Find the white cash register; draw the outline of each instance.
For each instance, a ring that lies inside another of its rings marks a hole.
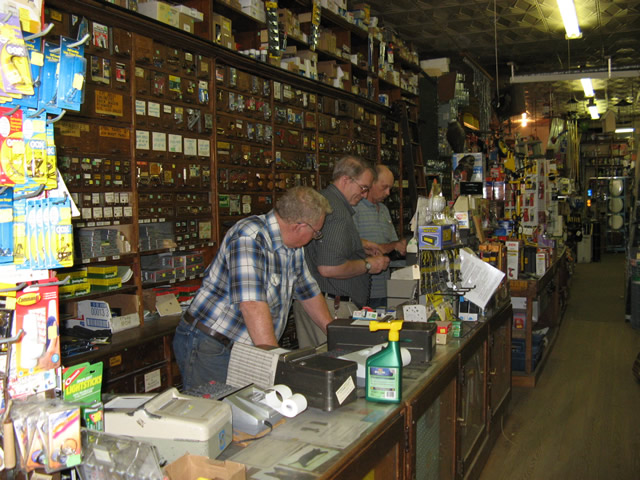
[[[160,394],[137,394],[117,396],[105,404],[105,433],[129,436],[149,443],[155,446],[163,460],[171,462],[186,453],[216,458],[232,441],[231,407],[224,402],[181,394],[173,387]]]

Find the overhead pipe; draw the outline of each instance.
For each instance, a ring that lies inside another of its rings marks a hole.
[[[510,83],[533,83],[572,80],[577,80],[587,77],[599,79],[618,78],[627,78],[640,76],[640,65],[633,65],[622,68],[615,69],[610,66],[604,69],[600,67],[596,68],[586,68],[578,70],[571,70],[543,73],[524,75],[515,75],[514,70],[514,66],[512,63],[511,68],[511,74]]]

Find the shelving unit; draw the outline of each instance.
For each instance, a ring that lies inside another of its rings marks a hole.
[[[628,243],[629,225],[631,210],[631,198],[629,190],[631,183],[629,177],[607,176],[589,178],[588,185],[592,201],[590,211],[595,222],[600,223],[600,230],[603,234],[604,250],[608,252],[625,252]]]
[[[512,332],[512,339],[522,339],[524,345],[524,370],[512,369],[512,385],[518,386],[534,387],[545,365],[556,338],[566,306],[568,291],[568,274],[566,266],[566,252],[562,252],[547,270],[543,277],[531,280],[509,280],[511,298],[515,297],[523,303],[525,308],[524,325],[515,323]],[[536,330],[548,326],[548,331],[543,342],[539,347],[541,350],[538,358],[535,358],[533,333],[534,329],[534,304],[538,304],[535,321]],[[514,318],[518,315],[514,311]]]
[[[207,0],[183,2],[204,12],[205,20],[196,24],[196,35],[189,34],[107,2],[47,0],[45,22],[53,23],[52,36],[73,35],[80,23],[91,35],[94,30],[109,31],[107,43],[91,38],[86,49],[88,69],[85,101],[79,113],[69,113],[55,125],[60,170],[83,216],[74,222],[78,253],[74,268],[60,271],[59,275],[92,264],[127,266],[134,272],[130,280],[110,292],[70,294],[62,301],[73,310],[72,303],[88,299],[108,300],[115,293],[136,296],[141,325],[150,301],[160,291],[194,292],[215,253],[219,239],[240,217],[268,212],[281,192],[297,184],[321,189],[329,183],[334,163],[345,153],[360,155],[375,163],[382,162],[392,167],[401,186],[416,177],[402,167],[402,128],[385,104],[402,98],[411,103],[411,121],[417,120],[416,91],[400,86],[402,74],[376,52],[362,62],[366,49],[382,40],[369,38],[366,31],[323,9],[322,25],[353,50],[356,57],[343,57],[344,52],[318,52],[319,58],[337,57],[350,75],[358,71],[363,82],[340,89],[225,48],[212,37],[212,16],[217,12],[230,16],[239,44],[253,36],[255,42],[265,25],[228,6]],[[408,224],[413,206],[405,189],[401,189],[392,209],[401,233]],[[298,12],[311,11],[311,3],[291,1],[284,5]],[[420,69],[405,58],[396,63],[414,73]],[[363,94],[364,82],[369,90]]]

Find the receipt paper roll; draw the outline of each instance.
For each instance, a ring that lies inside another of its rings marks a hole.
[[[290,388],[285,385],[280,384],[278,385],[274,385],[266,395],[265,397],[265,401],[268,406],[278,411],[281,409],[284,401],[292,397],[292,392]]]
[[[302,395],[296,393],[291,397],[285,400],[282,405],[280,412],[283,415],[290,418],[294,417],[303,411],[307,408],[307,402],[306,398]]]

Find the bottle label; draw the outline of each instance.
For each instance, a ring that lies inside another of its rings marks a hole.
[[[400,379],[400,373],[398,368],[373,367],[369,367],[369,372],[368,395],[370,399],[389,401],[398,400],[399,385]]]

